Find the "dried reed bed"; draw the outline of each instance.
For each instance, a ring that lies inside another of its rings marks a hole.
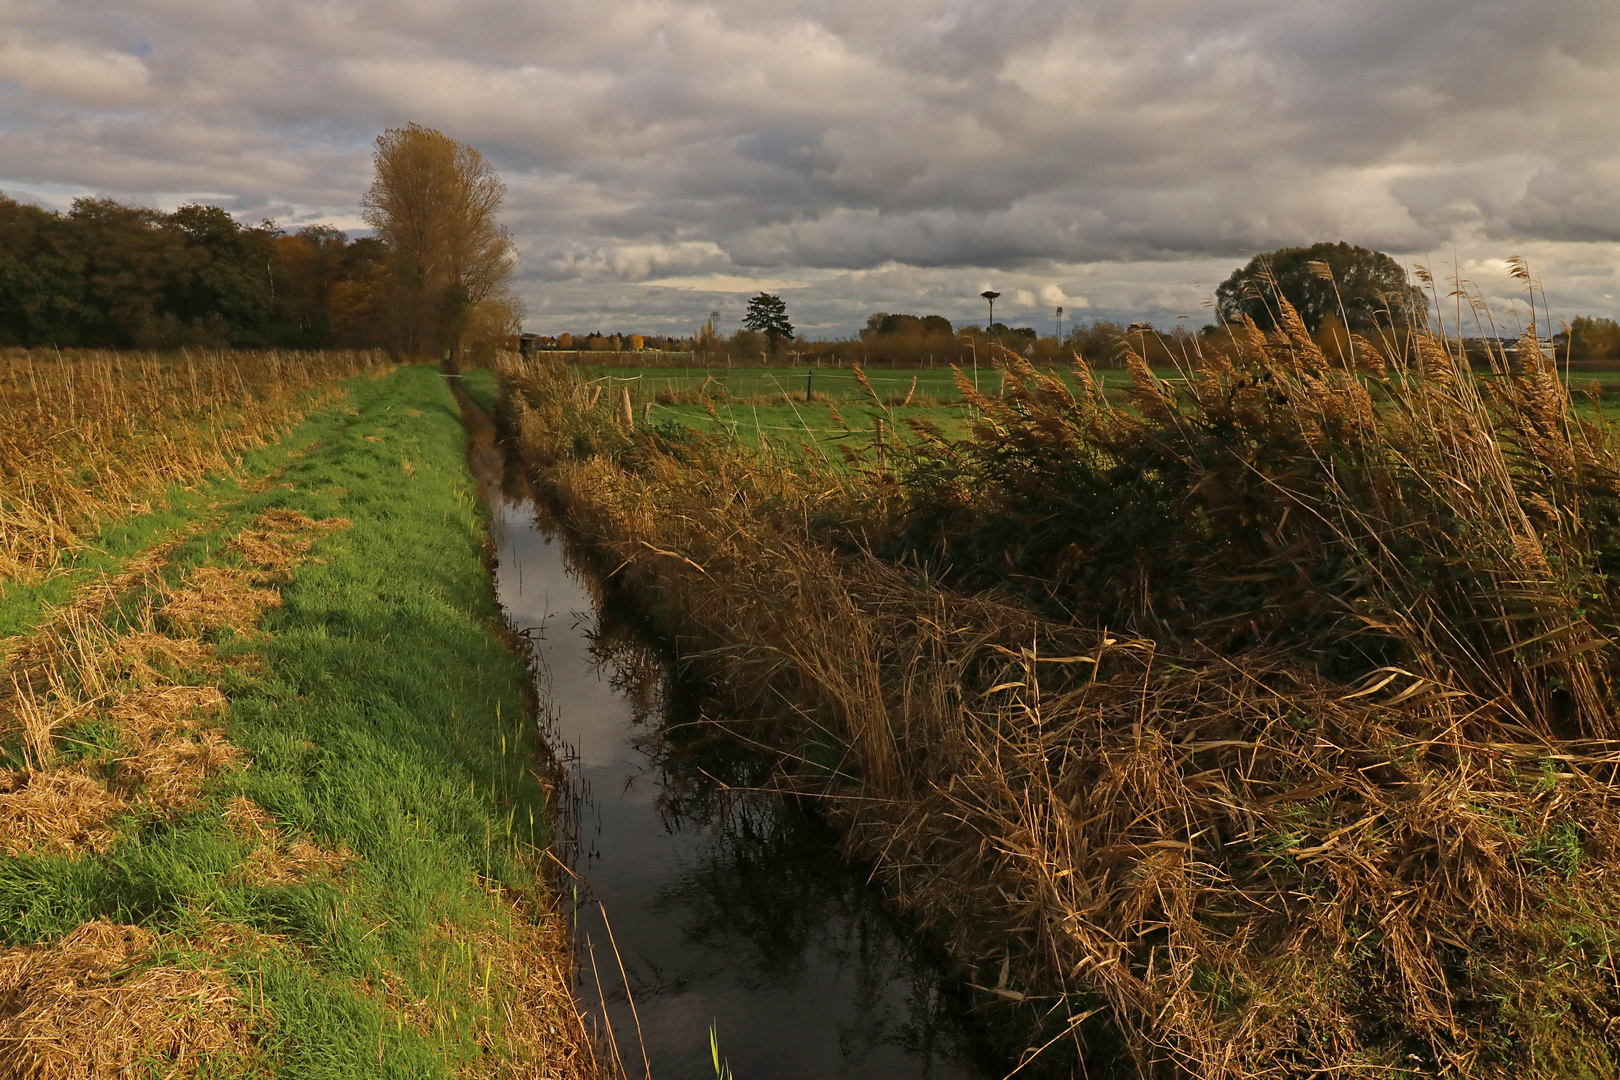
[[[11,350],[0,355],[0,582],[31,579],[54,568],[63,554],[82,546],[100,521],[145,503],[170,483],[190,483],[209,471],[234,467],[246,451],[265,445],[334,391],[332,382],[368,370],[384,370],[385,356],[372,352],[182,351],[177,357],[104,351],[69,352]]]
[[[1280,648],[1340,679],[1398,682],[1413,693],[1466,691],[1506,712],[1525,731],[1552,737],[1620,737],[1613,692],[1618,651],[1608,629],[1620,623],[1620,593],[1610,583],[1620,529],[1620,459],[1613,430],[1600,411],[1579,412],[1561,375],[1528,333],[1514,368],[1498,353],[1490,377],[1476,378],[1458,346],[1442,338],[1412,336],[1410,361],[1394,368],[1371,342],[1356,336],[1341,357],[1325,356],[1283,302],[1284,332],[1267,337],[1250,325],[1233,334],[1234,349],[1188,356],[1181,385],[1163,384],[1132,354],[1130,405],[1113,405],[1080,362],[1077,394],[1008,353],[1005,397],[989,399],[959,379],[979,417],[972,438],[953,446],[924,429],[905,488],[861,523],[890,551],[960,568],[950,577],[962,585],[1013,589],[1045,611],[1094,625],[1130,626],[1159,640],[1200,641],[1230,653],[1258,646]]]
[[[1299,444],[1301,461],[1331,461],[1332,487],[1273,486],[1329,535],[1369,550],[1360,572],[1410,604],[1397,622],[1372,609],[1382,645],[1410,659],[1348,683],[1322,674],[1333,665],[1302,649],[1198,636],[1167,620],[1165,641],[1042,614],[1034,605],[949,588],[911,567],[811,541],[810,522],[835,519],[838,535],[904,535],[918,509],[888,477],[851,492],[847,478],[817,476],[708,444],[633,437],[585,411],[564,370],[509,361],[503,374],[523,442],[566,515],[732,700],[735,734],[781,753],[786,786],[822,795],[903,905],[941,933],[987,992],[1028,1008],[1048,1061],[1067,1043],[1083,1059],[1105,1017],[1138,1076],[1349,1076],[1401,1070],[1424,1076],[1606,1076],[1614,1070],[1617,815],[1612,780],[1620,755],[1610,722],[1605,647],[1555,648],[1518,667],[1477,643],[1495,633],[1524,648],[1581,638],[1578,609],[1553,567],[1581,544],[1578,518],[1560,533],[1522,507],[1606,452],[1604,432],[1584,427],[1544,368],[1504,374],[1490,402],[1434,341],[1416,378],[1384,372],[1378,391],[1286,337],[1253,340],[1248,356],[1206,358],[1190,406],[1140,369],[1136,408],[1122,411],[1014,368],[1018,390],[1006,405],[984,401],[978,452],[1037,441],[1053,474],[1084,460],[1111,432],[1157,428],[1161,447],[1201,409],[1230,408],[1225,423],[1257,416]],[[1412,527],[1414,489],[1471,524],[1468,570],[1438,589],[1379,562],[1380,539]],[[1490,585],[1535,616],[1448,626],[1454,604],[1491,604]],[[1361,481],[1389,498],[1385,524],[1332,502]],[[1364,450],[1367,476],[1324,451],[1335,437]],[[971,493],[957,489],[951,512],[992,515]],[[935,460],[972,458],[974,447],[938,445]]]

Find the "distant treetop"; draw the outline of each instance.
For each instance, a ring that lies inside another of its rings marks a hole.
[[[950,336],[954,330],[950,321],[939,315],[929,315],[921,317],[905,314],[893,314],[885,312],[877,312],[868,317],[867,323],[860,336],[864,340],[886,337]]]
[[[367,299],[367,287],[385,254],[382,243],[367,237],[353,241],[331,226],[307,226],[290,235],[270,222],[241,226],[221,207],[189,204],[169,213],[98,198],[80,198],[63,214],[0,196],[0,346],[129,347],[227,346],[312,348],[376,344],[378,336]]]
[[[762,292],[749,300],[743,320],[744,327],[751,331],[764,334],[773,350],[783,342],[794,340],[794,329],[787,316],[785,303],[778,295]]]
[[[1298,312],[1309,331],[1315,334],[1330,315],[1341,318],[1352,331],[1365,332],[1381,326],[1419,326],[1427,322],[1427,303],[1421,291],[1407,282],[1406,272],[1391,256],[1349,244],[1323,242],[1307,247],[1284,248],[1254,257],[1219,286],[1216,293],[1217,310],[1224,322],[1236,322],[1246,314],[1265,330],[1275,328],[1278,295],[1284,296]]]

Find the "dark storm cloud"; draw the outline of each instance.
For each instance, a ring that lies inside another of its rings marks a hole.
[[[1488,257],[1533,250],[1550,284],[1565,266],[1588,308],[1603,310],[1620,222],[1620,8],[1610,2],[1171,0],[1137,3],[1048,0],[714,0],[207,0],[0,0],[0,187],[51,202],[79,190],[161,203],[208,197],[246,218],[329,219],[353,228],[378,129],[416,119],[480,147],[498,162],[511,187],[508,216],[524,252],[523,285],[536,317],[680,318],[753,282],[806,282],[792,297],[814,320],[841,326],[864,308],[928,302],[960,318],[978,313],[958,292],[991,275],[1035,311],[1064,299],[1095,312],[1176,313],[1253,250],[1338,238],[1401,253],[1456,249],[1482,272]]]

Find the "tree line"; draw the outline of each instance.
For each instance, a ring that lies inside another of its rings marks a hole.
[[[382,347],[404,356],[442,356],[519,332],[522,310],[509,285],[514,259],[511,237],[496,219],[506,188],[479,151],[415,124],[384,132],[376,142],[374,183],[362,200],[363,215],[376,235],[352,239],[329,225],[309,225],[290,232],[269,221],[243,226],[222,207],[192,204],[167,212],[101,198],[78,198],[65,213],[25,204],[0,194],[0,345],[32,347]]]
[[[365,324],[366,288],[387,258],[381,243],[368,238],[352,240],[329,226],[309,226],[288,234],[271,222],[244,227],[219,206],[187,205],[169,213],[98,198],[77,198],[68,212],[55,212],[0,196],[0,345],[73,347],[274,346],[312,348],[342,344],[371,344]]]

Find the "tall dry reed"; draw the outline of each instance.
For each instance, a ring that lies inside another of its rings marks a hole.
[[[1599,410],[1579,411],[1550,359],[1527,334],[1513,366],[1498,353],[1494,371],[1478,377],[1452,341],[1413,336],[1411,363],[1393,367],[1373,343],[1356,337],[1343,357],[1324,356],[1283,301],[1283,333],[1266,336],[1251,325],[1233,334],[1234,348],[1188,355],[1183,379],[1167,384],[1130,356],[1134,386],[1127,404],[1112,403],[1081,362],[1072,387],[1008,354],[1006,393],[994,399],[961,385],[980,417],[971,438],[952,445],[924,435],[898,498],[862,517],[862,526],[888,554],[923,560],[961,587],[1009,589],[1068,621],[1205,645],[1232,655],[1257,647],[1282,649],[1340,680],[1395,684],[1415,695],[1466,692],[1513,714],[1517,725],[1538,735],[1620,737],[1613,697],[1620,604],[1620,462],[1612,429]]]
[[[1040,1062],[1110,1069],[1109,1037],[1125,1048],[1111,1063],[1137,1076],[1610,1076],[1618,1066],[1610,1036],[1620,1017],[1615,960],[1620,830],[1600,580],[1605,521],[1557,511],[1601,498],[1608,434],[1579,414],[1531,349],[1523,368],[1481,384],[1437,340],[1422,344],[1418,370],[1390,372],[1368,341],[1341,367],[1291,336],[1251,336],[1242,354],[1200,357],[1183,387],[1165,386],[1138,364],[1134,407],[1113,407],[1083,377],[1080,392],[1011,362],[1008,399],[975,401],[984,420],[970,444],[933,439],[909,477],[829,475],[710,441],[630,433],[587,404],[565,369],[509,363],[504,376],[520,437],[561,509],[731,704],[731,733],[778,752],[783,786],[822,798],[902,906],[941,934],[984,992],[1025,1009]],[[1090,470],[1134,487],[1183,566],[1170,590],[1129,551],[1071,548],[1097,508],[1078,501],[1064,477]],[[1007,524],[1059,533],[1047,563],[1003,559],[985,540]],[[942,497],[960,532],[918,531],[925,499]],[[902,548],[906,562],[876,557],[856,540],[935,540]],[[996,573],[977,579],[950,566],[976,550]],[[1099,561],[1096,579],[1039,573]],[[1116,603],[1110,624],[1082,604]]]
[[[176,355],[98,351],[72,352],[14,350],[0,353],[0,582],[35,577],[54,568],[64,553],[80,548],[106,518],[144,505],[170,483],[190,483],[208,471],[233,468],[246,451],[263,445],[305,414],[313,398],[333,382],[385,363],[383,354],[370,352],[184,351]]]

